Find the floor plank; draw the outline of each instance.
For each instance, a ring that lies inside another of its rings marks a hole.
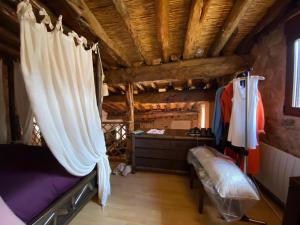
[[[189,188],[188,183],[188,178],[184,176],[142,172],[137,173],[126,177],[116,176],[112,176],[111,180],[112,186],[112,194],[107,205],[103,211],[100,207],[95,199],[87,204],[79,214],[74,219],[70,225],[218,225],[229,224],[222,220],[216,210],[206,197],[204,212],[201,216],[197,211],[197,202],[196,193]],[[268,222],[268,225],[281,225],[280,221],[264,201],[262,201],[249,211],[248,215]],[[243,222],[234,222],[233,225],[243,225],[248,224]]]

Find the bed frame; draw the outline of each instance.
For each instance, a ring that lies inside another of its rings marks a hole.
[[[94,197],[97,192],[97,173],[94,169],[90,174],[81,180],[81,181],[55,201],[38,216],[31,221],[28,225],[64,225],[68,224],[83,207],[92,197]]]

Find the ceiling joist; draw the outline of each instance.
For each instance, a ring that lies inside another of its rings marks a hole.
[[[133,41],[140,54],[141,58],[145,61],[147,65],[151,65],[151,60],[148,58],[146,53],[143,48],[140,38],[133,25],[129,14],[126,6],[123,0],[113,0],[113,3],[116,9],[120,15],[126,25],[127,29],[130,34]]]
[[[193,58],[194,54],[195,54],[194,49],[196,38],[197,40],[196,36],[199,35],[198,30],[195,28],[200,25],[200,21],[204,4],[204,0],[193,0],[192,3],[189,16],[189,20],[186,34],[184,47],[183,58],[184,59],[189,59]]]
[[[248,53],[252,50],[251,49],[255,43],[258,39],[266,34],[279,24],[288,13],[297,7],[295,4],[295,1],[291,0],[277,0],[271,8],[270,7],[268,11],[266,14],[261,20],[249,34],[239,45],[236,50],[236,52],[243,54]]]
[[[186,91],[188,92],[180,91],[174,91],[149,93],[145,93],[139,94],[134,96],[134,103],[147,104],[170,103],[185,103],[190,102],[209,101],[213,101],[215,96],[215,91],[213,90],[204,90],[202,91],[198,90],[194,90],[192,91]],[[125,96],[123,95],[112,95],[110,96],[105,96],[104,99],[104,104],[109,103],[120,104],[125,102]]]
[[[164,63],[167,63],[169,60],[169,0],[156,0],[156,6],[158,30],[158,39],[160,43],[162,52],[163,60]]]
[[[213,56],[219,56],[224,47],[234,32],[237,28],[241,20],[247,11],[253,1],[254,0],[237,0],[234,5],[231,11],[226,19],[225,23],[216,38],[210,50],[210,55]]]
[[[95,16],[90,10],[84,1],[85,0],[59,0],[61,1],[65,1],[76,11],[78,15],[86,20],[89,25],[91,29],[102,41],[105,46],[109,49],[109,53],[114,56],[121,65],[129,67],[131,64],[124,50],[120,48],[116,45],[108,35]]]
[[[143,82],[152,82],[164,80],[168,81],[177,80],[185,80],[192,79],[209,78],[207,79],[233,74],[238,71],[246,69],[252,66],[253,62],[253,58],[248,55],[240,56],[235,55],[231,56],[221,57],[195,59],[165,64],[154,66],[144,66],[136,68],[132,68],[113,70],[107,70],[105,79],[106,78],[105,82],[112,84],[132,83]]]

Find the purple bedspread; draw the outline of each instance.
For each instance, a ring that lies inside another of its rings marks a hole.
[[[30,222],[52,203],[55,200],[78,182],[81,178],[70,175],[57,161],[49,150],[45,148],[21,145],[0,145],[0,195],[6,203],[17,216],[26,223]]]

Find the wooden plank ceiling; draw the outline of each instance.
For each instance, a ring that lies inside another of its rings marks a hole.
[[[161,99],[159,92],[182,91],[186,94],[190,91],[198,90],[199,93],[215,87],[212,80],[218,77],[232,74],[247,67],[252,66],[252,58],[246,55],[237,55],[238,51],[249,55],[249,45],[258,34],[255,29],[259,27],[259,32],[264,31],[262,26],[264,19],[269,23],[276,19],[276,14],[270,22],[266,18],[274,12],[274,6],[281,5],[282,0],[100,0],[59,0],[55,1],[47,0],[31,0],[36,10],[40,6],[46,6],[47,10],[53,14],[52,20],[62,13],[64,25],[82,35],[86,36],[90,42],[100,40],[101,55],[109,88],[110,95],[124,95],[126,91],[126,83],[133,83],[135,95],[143,95],[150,93],[155,98]],[[0,20],[0,51],[17,57],[19,49],[19,32],[15,9],[18,0],[5,0],[1,2]],[[198,98],[187,102],[162,102],[148,103],[138,102],[134,105],[137,112],[152,110],[193,110],[193,105],[210,100],[210,96]],[[113,98],[107,97],[104,101],[104,108],[110,112],[126,112],[126,102],[114,102]],[[285,9],[291,0],[287,0],[283,8]],[[281,14],[282,10],[275,9],[276,13]],[[247,43],[247,51],[244,47],[243,41]]]

